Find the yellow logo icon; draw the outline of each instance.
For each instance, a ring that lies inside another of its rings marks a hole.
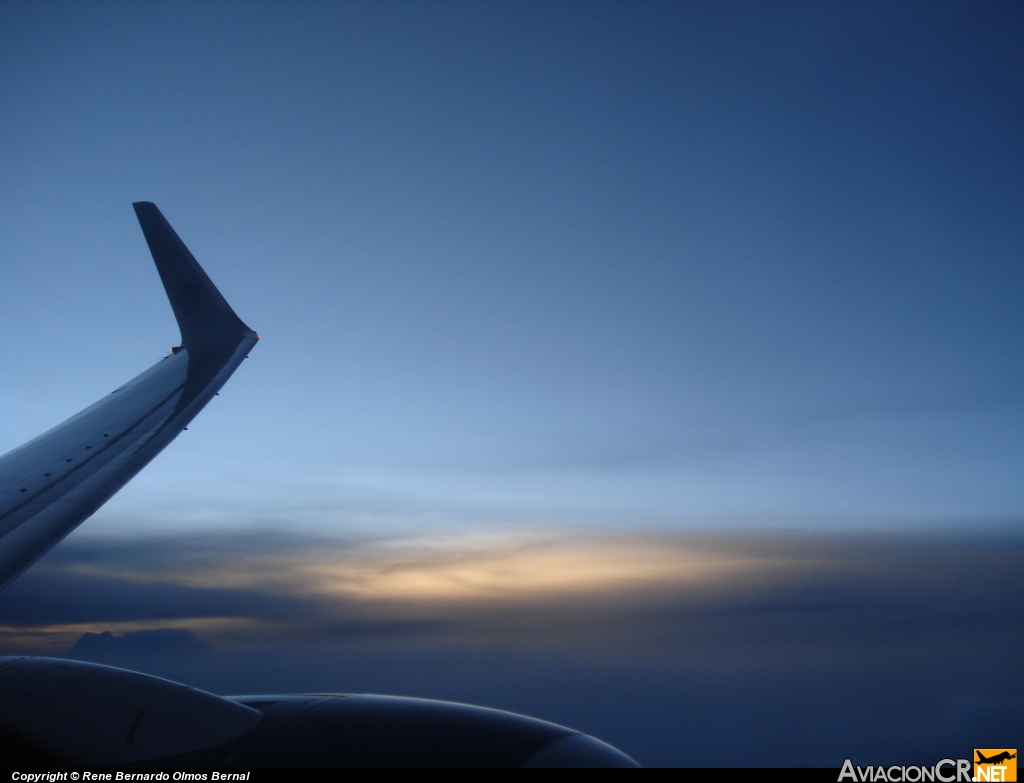
[[[979,783],[993,781],[1001,783],[1009,783],[1017,781],[1017,749],[974,749],[974,773],[973,780]]]

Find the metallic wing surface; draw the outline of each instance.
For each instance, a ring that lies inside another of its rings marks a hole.
[[[166,447],[191,421],[222,386],[260,338],[240,320],[154,204],[141,202],[133,204],[180,328],[182,344],[145,372],[58,426],[0,457],[0,590],[91,515]]]
[[[182,767],[482,767],[637,766],[628,756],[597,739],[565,727],[506,712],[431,700],[365,695],[291,695],[222,697],[141,673],[79,661],[21,656],[0,658],[0,764],[57,767],[105,766]],[[0,590],[98,509],[178,435],[229,378],[259,338],[236,315],[155,206],[143,201],[134,206],[181,331],[181,344],[153,367],[65,422],[0,458]]]

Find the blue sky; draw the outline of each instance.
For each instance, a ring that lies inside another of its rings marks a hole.
[[[1017,2],[724,2],[201,2],[0,2],[0,453],[21,444],[137,375],[177,343],[178,332],[130,202],[154,201],[261,342],[216,399],[175,442],[98,513],[0,595],[0,652],[69,655],[124,665],[219,692],[371,691],[465,700],[564,722],[619,745],[646,764],[826,765],[927,763],[1018,740],[1024,723],[1021,538],[1024,501],[1024,6]]]
[[[155,200],[243,318],[265,338],[215,406],[93,522],[199,518],[206,524],[349,526],[609,525],[615,526],[888,526],[1019,520],[1023,502],[1022,255],[1024,251],[1020,7],[1013,4],[316,4],[4,4],[3,9],[0,231],[6,261],[0,315],[5,334],[1,448],[14,446],[122,383],[176,341],[176,331],[130,208],[131,200]]]

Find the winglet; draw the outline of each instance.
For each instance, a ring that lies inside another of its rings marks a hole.
[[[250,329],[240,320],[156,206],[149,202],[135,202],[133,206],[161,278],[181,332],[182,347],[196,349],[215,346],[251,333]]]

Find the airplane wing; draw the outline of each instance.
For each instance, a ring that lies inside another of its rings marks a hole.
[[[105,766],[181,767],[498,766],[637,766],[630,757],[592,737],[554,724],[501,711],[428,700],[365,695],[266,695],[226,698],[141,673],[78,661],[35,657],[0,657],[0,764],[58,767]],[[0,590],[99,508],[179,434],[227,380],[259,339],[236,315],[155,206],[145,201],[134,206],[181,331],[181,345],[150,369],[60,425],[0,458]]]
[[[240,320],[154,204],[141,202],[133,204],[180,329],[181,343],[172,353],[143,373],[58,426],[0,457],[0,590],[90,516],[167,446],[191,421],[222,386],[260,338]]]

